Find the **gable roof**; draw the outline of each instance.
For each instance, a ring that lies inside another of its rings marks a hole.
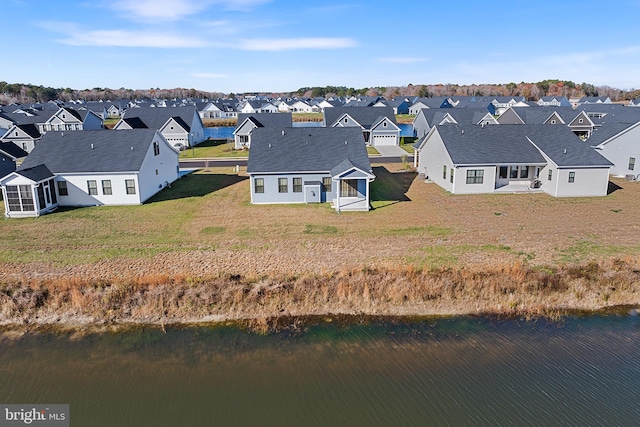
[[[324,110],[324,123],[326,127],[332,126],[343,116],[347,114],[362,126],[366,128],[370,128],[374,124],[380,121],[381,117],[387,117],[395,124],[397,125],[393,108],[388,106],[386,107],[339,107],[329,108]]]
[[[47,132],[18,169],[21,170],[44,164],[54,173],[121,172],[139,171],[157,130],[153,129],[134,129],[117,131],[105,130],[61,132]]]
[[[29,154],[12,142],[0,142],[0,152],[14,160],[20,158],[25,157]]]
[[[355,167],[366,172],[370,172],[371,168],[361,130],[356,127],[346,127],[328,128],[319,127],[315,128],[288,128],[284,129],[266,128],[257,128],[252,135],[252,140],[247,169],[247,173],[321,172],[330,172],[347,160]]]
[[[580,140],[570,129],[564,126],[559,127],[544,125],[532,126],[527,126],[526,137],[558,166],[563,167],[595,166],[604,167],[613,166],[613,164],[606,159],[594,149]]]
[[[127,109],[123,114],[122,119],[129,123],[127,120],[133,119],[135,118],[141,121],[148,129],[159,129],[171,118],[175,118],[180,117],[185,124],[188,124],[187,132],[189,131],[194,119],[194,115],[198,115],[195,106],[185,106],[181,107],[157,107],[153,108],[149,107],[135,108]],[[139,123],[135,122],[139,125],[135,128],[140,128]]]
[[[49,179],[54,177],[54,175],[44,164],[40,164],[35,166],[27,168],[21,168],[15,171],[16,174],[20,175],[29,179],[35,182],[38,182]]]
[[[275,127],[279,128],[292,126],[292,113],[239,113],[237,120],[237,127],[240,127],[248,117],[257,127]]]

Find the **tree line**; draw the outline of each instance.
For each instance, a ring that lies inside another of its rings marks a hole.
[[[366,87],[358,89],[344,86],[304,87],[293,92],[283,93],[273,93],[255,92],[240,94],[202,91],[190,88],[132,90],[123,88],[113,89],[96,87],[91,89],[78,90],[69,88],[53,88],[28,84],[0,82],[0,104],[7,104],[12,102],[25,103],[42,103],[54,100],[68,101],[75,100],[92,101],[126,99],[159,99],[192,98],[210,99],[221,97],[233,97],[246,95],[295,96],[301,97],[354,96],[383,96],[388,99],[397,97],[486,96],[521,96],[530,101],[534,101],[544,96],[563,96],[569,98],[579,98],[585,96],[607,96],[614,102],[626,101],[640,97],[640,90],[623,90],[606,86],[597,86],[584,82],[579,84],[569,81],[549,79],[534,83],[480,84],[465,85],[451,84],[427,84],[385,87]]]

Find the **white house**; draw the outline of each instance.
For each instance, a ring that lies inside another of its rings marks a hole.
[[[38,216],[56,209],[60,206],[140,205],[179,177],[178,154],[156,129],[137,129],[117,131],[48,132],[17,170],[0,179],[5,205],[5,216],[13,218]]]
[[[434,126],[417,144],[417,168],[419,173],[453,194],[543,191],[555,197],[602,196],[607,195],[611,162],[584,143],[565,126],[533,125],[464,126],[447,124]]]

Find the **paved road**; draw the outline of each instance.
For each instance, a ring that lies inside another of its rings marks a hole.
[[[242,166],[247,166],[247,158],[237,159],[211,158],[213,159],[193,159],[195,160],[180,159],[179,164],[181,168],[203,168],[207,166],[207,161],[209,167],[232,167],[237,165]],[[369,158],[371,163],[399,163],[403,160],[398,156],[370,156]],[[407,159],[408,162],[412,162],[413,155],[409,155]]]

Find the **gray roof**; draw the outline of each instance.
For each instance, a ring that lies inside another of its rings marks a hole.
[[[599,153],[590,146],[586,144],[567,127],[561,126],[562,127],[542,125],[519,125],[526,127],[526,136],[533,143],[551,159],[555,163],[561,167],[598,166],[603,168],[614,165],[606,159]]]
[[[237,128],[248,118],[251,118],[254,124],[258,127],[272,127],[279,128],[292,126],[292,113],[239,113],[237,120]]]
[[[3,153],[8,156],[15,160],[15,159],[25,157],[29,154],[12,142],[0,142],[0,153]]]
[[[345,161],[366,172],[370,172],[371,168],[361,130],[357,127],[319,128],[287,128],[283,129],[267,128],[256,128],[252,134],[251,149],[249,154],[247,173],[315,172],[329,172],[340,165]]]
[[[117,131],[107,130],[60,132],[47,132],[21,165],[20,170],[44,164],[54,173],[117,172],[139,171],[157,130],[151,129],[118,130]]]
[[[337,120],[345,114],[347,114],[365,128],[369,128],[383,117],[388,117],[395,125],[396,123],[395,115],[392,107],[335,107],[333,108],[328,108],[324,110],[324,124],[328,127],[334,125]]]
[[[526,138],[526,129],[530,127],[526,125],[509,125],[487,126],[469,125],[464,126],[458,125],[438,125],[436,128],[454,164],[463,165],[526,164],[547,163],[542,155]],[[549,127],[556,130],[556,127]]]
[[[54,177],[54,175],[44,164],[40,164],[33,167],[25,168],[21,167],[15,172],[35,182],[40,182]]]
[[[145,124],[150,129],[159,129],[171,118],[180,118],[182,121],[181,126],[187,125],[186,131],[189,132],[194,119],[194,115],[197,115],[197,111],[195,106],[186,106],[182,107],[153,107],[131,108],[126,110],[121,118],[128,119],[137,118]]]

